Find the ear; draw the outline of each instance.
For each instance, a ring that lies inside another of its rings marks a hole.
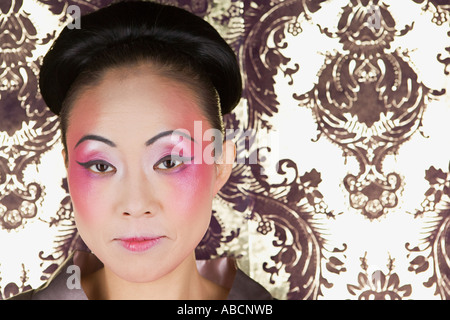
[[[235,144],[232,140],[228,140],[223,143],[222,148],[222,152],[221,157],[217,160],[215,164],[216,168],[216,179],[214,187],[214,197],[227,181],[230,177],[235,160],[236,156],[236,148]]]
[[[64,160],[64,163],[67,171],[68,168],[68,159],[67,152],[65,148],[63,148],[61,152],[62,156]]]

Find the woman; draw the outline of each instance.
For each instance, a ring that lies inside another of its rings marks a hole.
[[[235,54],[213,27],[198,17],[179,8],[147,2],[125,2],[115,4],[82,17],[79,29],[65,28],[43,60],[40,77],[40,87],[43,98],[51,110],[60,116],[63,144],[63,153],[76,224],[80,235],[93,253],[75,252],[45,285],[15,297],[22,299],[271,299],[270,294],[226,259],[206,262],[196,261],[194,251],[209,226],[214,197],[230,176],[235,156],[235,147],[232,141],[217,140],[216,132],[223,132],[222,115],[234,109],[241,96],[241,78]],[[206,136],[216,137],[213,144],[202,141]],[[76,281],[80,269],[80,282]]]

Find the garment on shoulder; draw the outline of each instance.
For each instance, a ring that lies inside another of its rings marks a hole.
[[[74,282],[74,276],[77,269],[73,266],[77,266],[82,274],[89,274],[99,269],[104,265],[101,262],[94,254],[81,251],[74,251],[55,272],[50,279],[39,288],[30,290],[19,294],[8,299],[9,300],[88,300],[87,296],[79,283]],[[197,267],[201,275],[214,282],[229,289],[228,300],[273,300],[271,294],[262,286],[247,275],[241,270],[237,268],[234,260],[229,258],[218,258],[220,259],[202,260],[197,260]]]

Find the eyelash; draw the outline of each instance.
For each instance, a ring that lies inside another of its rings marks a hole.
[[[183,157],[168,155],[159,160],[153,167],[154,170],[170,171],[175,169],[185,163],[193,160],[193,158],[187,157]],[[105,161],[99,160],[94,160],[83,163],[77,161],[78,164],[82,166],[86,169],[96,174],[100,175],[111,174],[116,172],[117,170],[114,166],[109,163]],[[164,169],[158,167],[166,161],[170,161],[172,162],[176,161],[180,161],[181,163],[173,167]],[[99,170],[97,166],[102,165],[107,167],[106,170]],[[94,166],[96,167],[97,171],[90,169]],[[105,171],[109,168],[113,169],[110,171]]]
[[[114,174],[117,170],[112,165],[105,161],[99,160],[92,160],[94,161],[90,161],[83,163],[77,161],[78,164],[82,166],[86,169],[96,174],[102,175],[111,173],[111,171],[104,171],[98,170],[97,166],[101,165],[105,166],[109,168],[113,168],[112,174],[113,172]],[[95,165],[98,171],[95,171],[91,169]]]
[[[177,156],[169,155],[164,157],[156,163],[153,167],[156,170],[161,170],[166,171],[173,170],[177,168],[186,162],[192,161],[193,160],[193,156],[192,158],[188,157],[183,157]],[[180,161],[181,163],[173,167],[164,169],[160,168],[158,168],[159,165],[164,163],[166,161],[172,161],[172,162],[176,161]]]

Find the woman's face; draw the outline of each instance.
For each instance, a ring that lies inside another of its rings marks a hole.
[[[213,198],[225,181],[217,179],[216,165],[202,160],[203,152],[194,152],[195,148],[203,150],[207,145],[201,141],[193,141],[196,121],[201,121],[202,134],[210,127],[192,93],[188,88],[180,84],[153,74],[148,67],[141,66],[128,70],[124,69],[108,71],[100,83],[82,92],[73,104],[69,118],[67,131],[68,181],[77,227],[82,238],[95,255],[112,271],[118,276],[129,281],[144,282],[157,279],[173,270],[192,254],[209,226]]]

